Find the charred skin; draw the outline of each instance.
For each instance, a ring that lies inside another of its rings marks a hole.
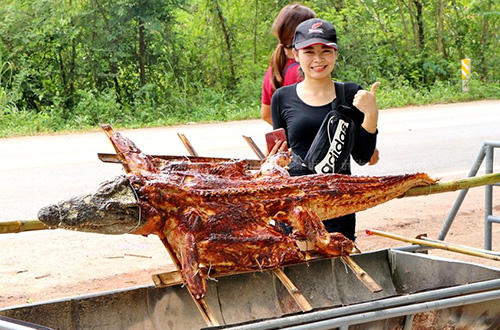
[[[187,161],[168,161],[152,157],[141,152],[134,143],[117,133],[108,135],[129,174],[103,184],[95,194],[74,199],[44,208],[39,213],[40,220],[50,226],[105,233],[159,234],[165,236],[181,265],[184,280],[192,295],[200,299],[205,294],[207,269],[218,272],[259,270],[277,267],[306,260],[306,254],[297,247],[297,240],[306,240],[312,243],[315,252],[327,257],[347,255],[353,251],[354,243],[339,233],[328,233],[321,221],[360,211],[403,195],[409,188],[435,183],[425,174],[420,174],[377,177],[358,177],[322,174],[297,177],[290,177],[283,168],[283,159],[270,158],[262,166],[261,170],[256,173],[249,171],[244,161],[209,163],[194,163]],[[280,223],[293,227],[292,234],[284,233]],[[124,196],[128,196],[125,201],[120,200]]]

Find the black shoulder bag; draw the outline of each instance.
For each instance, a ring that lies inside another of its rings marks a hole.
[[[336,93],[336,99],[332,104],[332,110],[327,114],[320,127],[301,165],[305,166],[314,173],[339,173],[348,169],[350,164],[350,155],[353,148],[355,137],[355,126],[354,122],[346,113],[353,110],[345,105],[345,89],[343,83],[335,83]]]

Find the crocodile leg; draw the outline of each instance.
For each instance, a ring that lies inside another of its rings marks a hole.
[[[354,243],[350,240],[340,233],[328,233],[320,219],[316,213],[301,206],[295,206],[290,214],[290,221],[295,230],[301,235],[314,244],[314,247],[317,252],[323,255],[331,257],[331,256],[348,255],[354,250]]]

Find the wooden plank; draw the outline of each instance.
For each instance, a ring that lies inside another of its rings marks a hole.
[[[154,283],[156,287],[160,288],[172,286],[182,284],[183,280],[181,275],[179,271],[175,270],[174,271],[166,272],[165,273],[153,274],[152,277]]]
[[[220,157],[211,157],[189,156],[167,155],[151,155],[152,157],[172,161],[179,161],[188,160],[194,163],[205,163],[230,162],[240,160],[246,162],[248,165],[248,169],[252,170],[256,170],[260,169],[262,161],[255,159],[236,159]],[[117,154],[107,153],[97,153],[98,159],[106,163],[121,163],[121,160]]]
[[[379,284],[375,282],[371,276],[365,271],[349,256],[342,256],[340,257],[343,262],[348,265],[350,269],[354,272],[356,276],[370,291],[374,293],[382,291],[383,289]]]
[[[312,307],[305,297],[301,292],[292,282],[287,276],[281,269],[274,269],[273,272],[283,284],[289,293],[296,302],[303,312],[310,311]],[[176,270],[172,271],[158,274],[154,274],[152,277],[156,287],[160,288],[183,284],[182,276],[180,272]],[[238,274],[250,273],[252,271],[245,271],[241,272],[221,273],[211,274],[212,277],[216,278]]]

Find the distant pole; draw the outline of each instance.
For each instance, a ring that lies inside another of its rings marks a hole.
[[[466,58],[465,58],[461,60],[461,66],[462,86],[462,92],[469,92],[470,89],[469,84],[471,69],[471,63],[470,59]]]

